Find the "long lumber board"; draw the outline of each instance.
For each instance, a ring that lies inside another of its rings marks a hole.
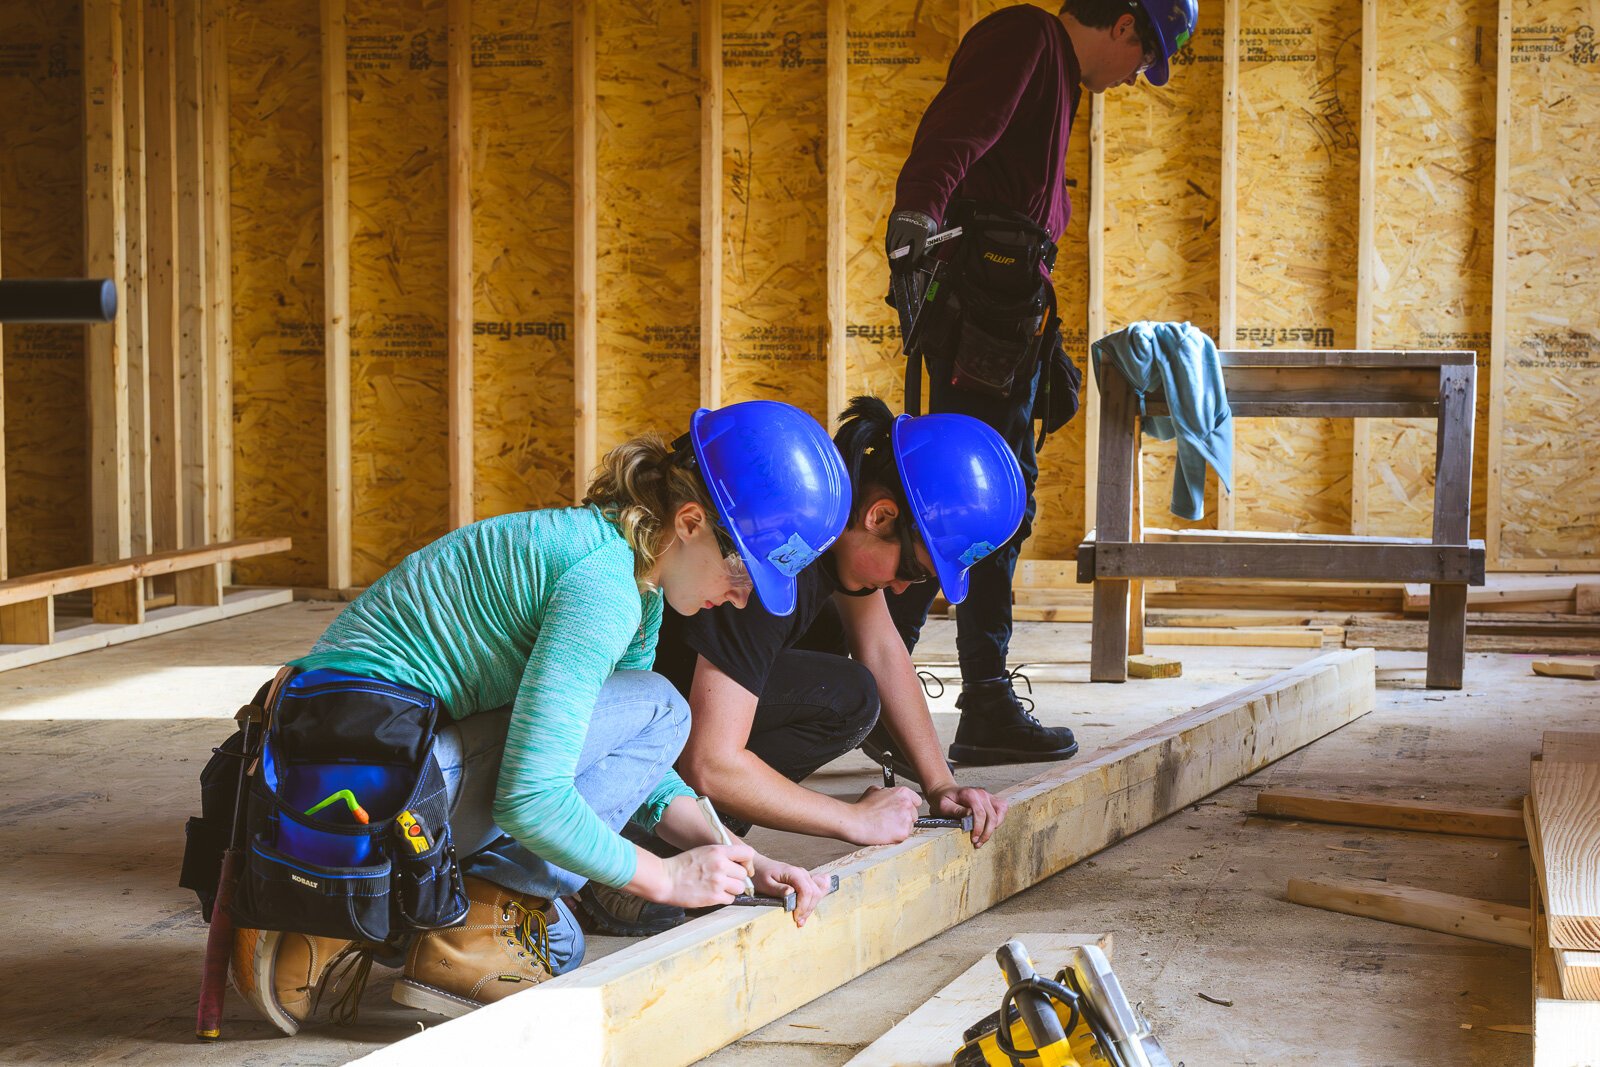
[[[1528,908],[1373,880],[1361,879],[1290,879],[1286,898],[1297,904],[1515,947],[1531,948],[1531,920]]]
[[[1533,1067],[1590,1067],[1600,1063],[1600,1001],[1565,999],[1560,981],[1558,959],[1549,945],[1545,914],[1540,896],[1539,874],[1536,870],[1531,874],[1530,903],[1533,916],[1532,973]],[[1536,834],[1530,833],[1530,841],[1536,840]]]
[[[1008,985],[992,950],[845,1064],[845,1067],[948,1067],[965,1030],[980,1019],[996,1011]],[[1073,951],[1081,945],[1096,945],[1111,958],[1113,946],[1112,934],[1030,933],[1013,934],[1025,946],[1037,971],[1049,978],[1070,962]]]
[[[1036,883],[1370,712],[1376,695],[1373,653],[1369,649],[1332,652],[1102,749],[1087,759],[1058,766],[1002,792],[1012,806],[1002,830],[981,850],[955,829],[919,832],[900,844],[861,849],[820,869],[840,875],[840,890],[827,898],[803,930],[776,910],[726,908],[357,1060],[370,1066],[537,1057],[543,1062],[578,1065],[689,1064]]]
[[[1543,899],[1545,872],[1540,833],[1531,795],[1524,798],[1522,813],[1525,822],[1532,869],[1532,889],[1530,895],[1530,905],[1535,914],[1535,940],[1533,945],[1537,965],[1540,949],[1549,953],[1548,966],[1559,979],[1558,993],[1563,999],[1578,1001],[1600,999],[1600,952],[1554,948],[1549,942]],[[1544,746],[1549,750],[1551,733],[1546,733]]]
[[[1346,825],[1478,836],[1520,840],[1526,835],[1520,808],[1475,807],[1426,801],[1399,800],[1374,796],[1344,795],[1290,788],[1274,788],[1261,791],[1257,798],[1257,814],[1267,816]]]
[[[1553,948],[1600,951],[1600,762],[1555,762],[1547,752],[1542,760],[1532,763],[1532,805],[1539,836],[1538,845],[1543,861],[1543,896]]]

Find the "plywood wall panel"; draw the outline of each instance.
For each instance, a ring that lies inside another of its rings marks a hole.
[[[1593,566],[1600,555],[1600,410],[1594,400],[1600,393],[1600,276],[1595,255],[1600,245],[1600,201],[1595,184],[1595,116],[1600,113],[1600,22],[1594,4],[1569,0],[1514,0],[1510,72],[1510,163],[1507,247],[1506,333],[1499,471],[1502,480],[1500,554],[1505,561],[1536,566],[1543,560],[1562,560],[1565,566]]]
[[[230,181],[234,356],[234,516],[236,537],[291,536],[292,551],[235,564],[236,579],[244,584],[326,585],[327,568],[325,448],[321,139],[319,70],[320,38],[318,4],[313,0],[271,5],[235,0],[228,11],[230,131]]]
[[[0,174],[0,201],[4,202],[3,276],[10,278],[82,276],[84,267],[83,30],[81,5],[77,2],[0,4]],[[6,327],[4,417],[9,574],[14,576],[88,562],[90,547],[84,327],[18,325]]]
[[[1361,14],[1359,0],[1243,0],[1241,17],[1237,326],[1229,347],[1353,348],[1358,247],[1360,34]],[[1350,525],[1351,426],[1348,420],[1246,419],[1236,425],[1236,526],[1242,530],[1348,532]]]
[[[1479,352],[1479,406],[1473,468],[1472,537],[1482,537],[1486,496],[1494,172],[1495,0],[1445,0],[1427,7],[1381,4],[1378,10],[1377,131],[1375,141],[1376,194],[1372,344],[1380,348],[1469,349]],[[1374,535],[1427,536],[1431,534],[1436,435],[1434,420],[1371,420],[1367,500],[1367,532]]]
[[[347,8],[350,172],[350,232],[352,531],[354,585],[368,585],[407,554],[444,533],[448,518],[446,358],[447,278],[447,93],[445,0],[351,0]]]
[[[700,119],[697,41],[698,6],[685,0],[599,0],[597,13],[598,155],[598,446],[601,453],[630,436],[648,429],[681,434],[699,399],[699,217]]]
[[[903,408],[903,361],[896,312],[882,301],[889,285],[884,246],[886,223],[893,206],[895,184],[922,113],[942,85],[957,41],[956,6],[922,4],[906,0],[853,0],[848,6],[848,43],[847,234],[846,397],[869,392],[883,397],[896,412]]]
[[[1157,89],[1145,82],[1106,93],[1105,281],[1107,328],[1115,332],[1137,321],[1187,321],[1216,339],[1219,302],[1219,234],[1221,158],[1222,31],[1219,25],[1202,26],[1190,46],[1173,58],[1169,85]],[[1206,512],[1198,522],[1182,519],[1170,512],[1170,491],[1175,465],[1175,445],[1144,438],[1145,523],[1166,528],[1214,528],[1217,486],[1214,474],[1207,474]]]
[[[824,140],[826,117],[826,5],[820,0],[775,5],[753,0],[723,4],[724,116],[723,403],[756,398],[783,399],[826,419],[826,176]]]
[[[561,5],[528,6],[515,0],[473,0],[473,107],[472,198],[474,247],[475,509],[479,517],[569,503],[573,498],[572,241],[572,31],[568,8]]]

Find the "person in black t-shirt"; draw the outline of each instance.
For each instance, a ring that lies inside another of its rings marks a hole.
[[[981,788],[958,785],[944,757],[912,660],[892,621],[883,592],[938,581],[952,603],[965,597],[967,570],[1012,535],[1021,521],[1025,490],[1017,461],[998,433],[967,415],[945,414],[896,419],[876,397],[857,397],[846,411],[834,439],[850,471],[853,493],[850,524],[830,550],[798,576],[795,612],[777,617],[752,601],[745,609],[715,608],[688,617],[665,613],[654,668],[689,696],[692,732],[677,767],[690,786],[711,797],[723,820],[739,834],[757,825],[866,845],[899,842],[911,834],[923,797],[908,787],[871,787],[855,801],[842,801],[797,784],[818,768],[858,746],[879,759],[892,751],[898,774],[920,785],[934,815],[973,817],[973,846],[985,843],[1004,820],[1007,803]],[[587,889],[578,899],[592,923],[604,932],[638,935],[657,932],[681,921],[683,913],[609,890]]]

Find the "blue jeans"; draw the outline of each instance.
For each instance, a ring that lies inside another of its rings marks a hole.
[[[560,897],[575,893],[588,879],[548,862],[525,848],[493,823],[492,811],[511,711],[505,707],[459,719],[439,731],[436,754],[449,797],[451,830],[463,872],[517,893],[553,900],[565,921],[550,926],[552,962],[582,959],[582,934]],[[575,787],[582,798],[613,831],[619,831],[675,762],[689,734],[688,703],[663,676],[647,671],[617,671],[602,686],[576,768]]]

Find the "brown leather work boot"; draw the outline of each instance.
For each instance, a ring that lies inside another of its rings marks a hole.
[[[349,940],[248,928],[236,928],[229,974],[235,989],[265,1018],[286,1034],[294,1035],[311,1015],[321,986],[335,963],[355,947],[356,943]]]
[[[407,954],[402,977],[394,983],[394,1001],[454,1018],[549,979],[560,964],[551,964],[549,926],[568,920],[548,899],[523,897],[480,878],[468,876],[464,880],[470,907],[460,925],[422,933]]]

